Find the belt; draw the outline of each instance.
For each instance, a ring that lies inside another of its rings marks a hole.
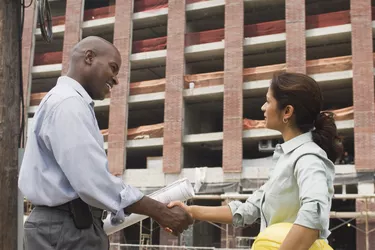
[[[98,219],[103,220],[107,217],[108,214],[106,210],[103,210],[95,207],[89,206],[90,209],[93,217]],[[40,207],[45,208],[54,209],[71,213],[69,202],[61,205],[51,207],[47,206],[37,206],[35,207]]]

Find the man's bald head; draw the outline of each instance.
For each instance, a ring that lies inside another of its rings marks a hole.
[[[119,52],[115,46],[111,43],[102,38],[94,36],[90,36],[83,39],[74,46],[71,52],[68,75],[79,82],[87,91],[93,99],[101,99],[105,97],[111,89],[112,86],[117,84],[117,75],[121,66],[121,57]]]
[[[74,46],[71,52],[71,56],[70,61],[71,63],[75,64],[79,58],[85,55],[85,52],[89,51],[93,51],[96,55],[102,55],[108,53],[116,53],[120,56],[118,49],[111,43],[104,39],[100,37],[94,36],[90,36],[83,39]]]

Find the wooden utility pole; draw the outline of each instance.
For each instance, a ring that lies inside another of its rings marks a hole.
[[[19,51],[20,18],[21,0],[0,0],[0,250],[10,250],[17,249],[17,204],[18,188],[17,184],[18,178],[18,141],[20,130],[20,74]]]

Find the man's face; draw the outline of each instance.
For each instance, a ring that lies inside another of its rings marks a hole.
[[[101,55],[97,55],[93,58],[93,62],[90,69],[91,79],[89,83],[89,93],[94,100],[102,100],[109,96],[113,86],[118,84],[117,75],[121,66],[121,58],[117,50],[111,47],[105,54]]]

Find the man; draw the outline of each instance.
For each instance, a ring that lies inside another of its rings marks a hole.
[[[19,176],[19,188],[29,201],[36,206],[25,223],[25,244],[26,250],[63,249],[77,249],[98,250],[109,249],[109,240],[103,229],[102,216],[104,210],[111,212],[111,223],[122,223],[126,215],[133,213],[144,214],[156,220],[162,227],[171,229],[174,234],[179,234],[192,223],[192,218],[184,211],[178,207],[170,209],[165,205],[145,196],[137,189],[126,184],[119,178],[115,177],[109,173],[107,159],[103,144],[103,137],[100,132],[94,112],[93,99],[104,99],[114,86],[118,84],[117,76],[121,63],[121,58],[117,49],[110,43],[98,37],[89,37],[82,40],[73,48],[67,75],[59,78],[56,85],[42,100],[34,117],[34,125],[29,136]]]

